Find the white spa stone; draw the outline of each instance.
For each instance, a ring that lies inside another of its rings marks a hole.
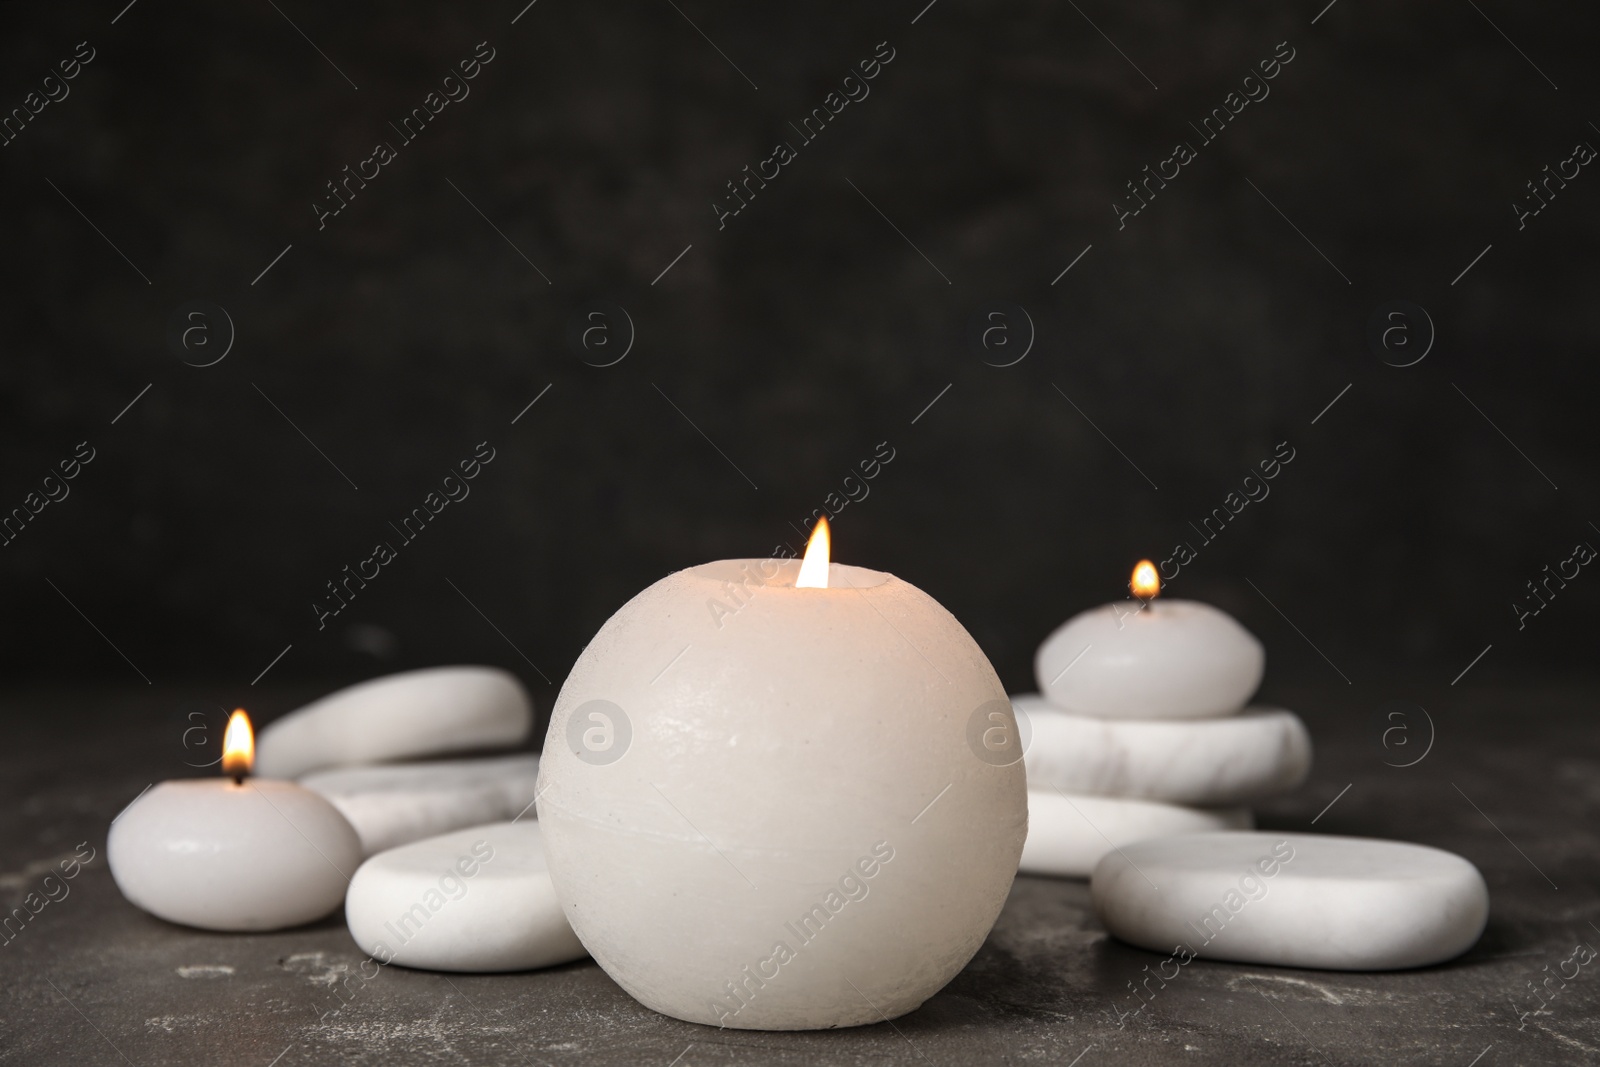
[[[1076,714],[1115,719],[1191,719],[1232,714],[1243,708],[1260,683],[1264,668],[1264,652],[1260,642],[1228,614],[1201,602],[1158,598],[1141,609],[1138,602],[1106,605],[1080,613],[1053,632],[1040,646],[1035,656],[1035,676],[1041,692],[1052,703]]]
[[[1110,720],[1077,715],[1053,706],[1035,693],[1011,697],[1026,744],[1025,765],[1031,789],[1155,800],[1202,807],[1244,804],[1288,791],[1304,781],[1311,767],[1311,739],[1302,721],[1289,711],[1256,707],[1235,716],[1203,720]]]
[[[1020,873],[1087,879],[1103,857],[1145,839],[1229,829],[1246,829],[1253,826],[1253,813],[1247,808],[1197,809],[1150,801],[1066,794],[1052,790],[1028,789],[1029,830],[1020,863]]]
[[[532,817],[465,829],[419,841],[371,856],[354,875],[346,901],[346,918],[353,938],[375,961],[431,970],[471,972],[526,970],[568,962],[586,956],[556,897],[547,868],[539,824]]]
[[[541,760],[539,813],[555,887],[577,934],[605,972],[645,1006],[683,1020],[730,1028],[787,1030],[873,1024],[911,1012],[946,984],[978,951],[1006,900],[1026,832],[1025,780],[1012,711],[988,659],[959,622],[927,594],[890,574],[833,563],[826,588],[795,587],[798,561],[750,560],[713,563],[674,573],[641,592],[607,621],[575,663],[556,703]]]
[[[1437,964],[1461,954],[1476,942],[1486,924],[1489,902],[1486,884],[1475,866],[1460,856],[1434,848],[1384,840],[1278,832],[1211,833],[1142,842],[1106,856],[1094,871],[1090,890],[1099,919],[1114,936],[1153,951],[1172,952],[1179,943],[1194,955],[1221,960],[1337,970],[1389,970]]]
[[[464,827],[512,819],[529,810],[537,790],[538,756],[520,756],[351,767],[315,772],[300,779],[300,784],[327,798],[357,830],[365,856]]]
[[[275,720],[259,731],[256,741],[256,771],[265,776],[291,779],[321,768],[432,756],[463,750],[516,746],[527,738],[532,724],[532,700],[515,676],[495,668],[468,666],[423,669],[390,675],[342,689]]]
[[[297,926],[321,918],[337,908],[362,855],[356,832],[327,800],[295,783],[247,778],[241,784],[218,778],[160,782],[113,820],[107,843],[108,862],[117,886],[131,903],[166,921],[212,930],[261,931]]]

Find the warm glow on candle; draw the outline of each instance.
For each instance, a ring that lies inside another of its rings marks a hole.
[[[1141,560],[1134,569],[1130,585],[1133,595],[1144,600],[1151,600],[1159,594],[1161,586],[1156,566],[1150,560]]]
[[[223,743],[222,772],[238,780],[250,772],[253,765],[254,753],[253,731],[248,716],[243,709],[236,709],[231,715],[226,726]]]
[[[820,516],[808,543],[795,588],[828,588],[830,552],[830,534],[828,520]]]

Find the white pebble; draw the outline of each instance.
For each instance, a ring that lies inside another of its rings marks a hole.
[[[1094,870],[1091,886],[1095,909],[1113,936],[1156,952],[1178,952],[1215,959],[1286,966],[1348,970],[1385,970],[1425,966],[1451,959],[1474,945],[1486,924],[1489,902],[1485,882],[1475,866],[1460,856],[1434,848],[1392,841],[1295,833],[1205,833],[1138,843],[1107,855]]]
[[[1291,790],[1305,780],[1311,766],[1311,741],[1303,722],[1290,711],[1252,707],[1240,715],[1208,720],[1108,720],[1073,714],[1055,707],[1034,693],[1011,698],[1019,719],[1027,717],[1025,764],[1030,787],[1037,789],[1059,788],[1065,792],[1156,800],[1185,805],[1216,806],[1248,803]]]
[[[328,799],[355,828],[366,856],[464,827],[512,819],[524,813],[533,818],[529,808],[537,792],[538,756],[524,756],[351,767],[315,772],[300,779],[300,784]]]
[[[532,723],[532,701],[520,682],[506,671],[483,667],[446,667],[403,672],[345,688],[271,722],[258,733],[255,772],[267,778],[293,778],[321,768],[432,756],[456,751],[514,746],[528,738]]]
[[[1104,855],[1147,838],[1251,827],[1254,819],[1249,808],[1197,809],[1150,801],[1063,794],[1054,790],[1028,790],[1029,826],[1019,868],[1022,873],[1087,878]]]
[[[587,955],[563,913],[548,872],[539,824],[531,819],[474,827],[416,842],[368,858],[352,878],[346,901],[347,922],[355,942],[377,962],[440,971],[483,972],[524,970],[568,962]]]

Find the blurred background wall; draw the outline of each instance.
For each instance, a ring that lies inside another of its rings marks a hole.
[[[10,682],[202,683],[225,704],[248,701],[251,682],[349,681],[405,667],[474,660],[514,669],[547,704],[597,626],[633,594],[669,571],[706,560],[798,549],[814,509],[835,509],[835,559],[892,571],[931,592],[967,625],[1012,689],[1031,689],[1031,653],[1047,632],[1077,610],[1121,596],[1133,562],[1192,548],[1169,592],[1227,608],[1268,644],[1269,675],[1341,686],[1397,676],[1445,684],[1489,645],[1472,678],[1496,679],[1589,668],[1600,577],[1549,585],[1539,614],[1527,588],[1599,538],[1592,383],[1600,181],[1574,146],[1597,145],[1593,11],[1580,5],[1480,3],[999,3],[742,5],[673,0],[637,4],[199,4],[0,6],[0,106],[14,117],[4,133],[0,407],[0,509],[24,508],[0,550],[5,605],[0,664]],[[329,589],[382,543],[396,554],[335,613]],[[455,494],[410,542],[395,528],[432,493]],[[1285,448],[1294,456],[1270,482],[1244,480]],[[470,483],[443,479],[488,450]]]

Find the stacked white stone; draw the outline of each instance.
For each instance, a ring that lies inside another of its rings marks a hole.
[[[532,754],[422,761],[429,757],[518,746],[528,739],[533,723],[532,698],[513,674],[487,667],[461,666],[403,672],[342,689],[272,722],[258,735],[256,770],[263,777],[298,777],[299,783],[330,801],[357,832],[366,860],[353,872],[344,903],[352,937],[376,965],[392,964],[432,970],[475,972],[533,969],[586,956],[554,893],[534,808],[540,759]]]
[[[1227,615],[1202,605],[1176,601],[1162,608],[1194,613],[1191,623],[1169,649],[1152,649],[1147,628],[1136,656],[1119,647],[1123,626],[1100,609],[1077,616],[1048,637],[1036,654],[1035,671],[1042,693],[1012,696],[1022,738],[1029,793],[1029,830],[1020,865],[1021,872],[1087,879],[1102,856],[1141,840],[1180,834],[1253,828],[1251,804],[1297,787],[1310,772],[1312,744],[1304,724],[1291,711],[1247,705],[1263,677],[1264,653],[1259,642]],[[1207,629],[1203,640],[1189,640],[1195,629]],[[1153,664],[1151,653],[1169,652]]]

